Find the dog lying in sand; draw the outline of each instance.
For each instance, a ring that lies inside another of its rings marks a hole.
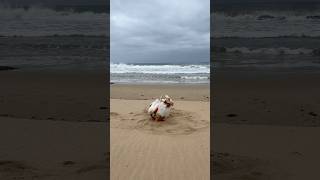
[[[156,121],[163,121],[169,116],[171,109],[173,105],[174,104],[172,99],[167,95],[163,96],[165,97],[162,96],[158,99],[157,99],[151,103],[147,111],[149,115],[150,113],[151,118]]]

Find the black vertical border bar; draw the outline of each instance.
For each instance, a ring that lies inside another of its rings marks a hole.
[[[105,78],[106,76],[106,82],[104,83],[107,83],[106,96],[105,101],[107,109],[105,110],[107,111],[106,116],[106,147],[106,161],[107,165],[106,174],[107,179],[110,179],[110,0],[107,0],[107,5],[106,9],[107,13],[106,24],[107,28],[106,26],[107,33],[106,31],[106,41],[107,46],[106,51],[106,59],[107,63]]]
[[[211,48],[213,47],[212,34],[211,34],[213,26],[213,11],[214,13],[213,6],[213,1],[215,0],[210,0],[210,38],[210,62],[210,138],[209,136],[210,140],[210,179],[213,179],[214,165],[214,161],[213,154],[214,156],[213,147],[213,143],[214,129],[213,125],[214,117],[214,79],[214,61],[212,58],[211,52],[212,52]]]

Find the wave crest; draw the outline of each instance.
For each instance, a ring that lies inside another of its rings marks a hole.
[[[320,36],[319,28],[320,30],[320,15],[319,11],[304,12],[284,11],[255,11],[255,12],[239,14],[230,14],[226,12],[214,12],[211,19],[212,23],[211,32],[211,36],[216,38],[223,37],[268,37],[291,36],[304,36],[315,37]]]
[[[212,50],[213,53],[229,53],[248,54],[258,54],[277,55],[304,55],[309,54],[316,55],[320,55],[320,49],[316,49],[300,48],[289,48],[285,47],[275,48],[257,48],[239,47],[225,48],[227,47],[213,47]]]
[[[88,35],[102,35],[107,34],[107,28],[106,24],[108,16],[108,13],[95,13],[91,11],[77,12],[71,9],[69,10],[57,11],[49,8],[36,6],[31,7],[27,9],[23,8],[11,8],[4,6],[0,6],[0,26],[2,27],[0,30],[0,35],[5,36],[21,35],[28,36],[48,36],[56,34],[63,35],[77,34]]]
[[[111,63],[110,68],[110,72],[114,74],[133,73],[154,74],[191,74],[206,73],[210,73],[210,65],[146,65],[126,64],[121,63],[119,64]]]

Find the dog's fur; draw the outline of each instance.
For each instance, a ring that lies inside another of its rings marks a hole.
[[[162,96],[158,99],[152,102],[148,108],[148,112],[153,120],[159,121],[163,121],[169,116],[171,109],[173,105],[174,104],[172,99],[167,95],[163,96],[165,97]]]

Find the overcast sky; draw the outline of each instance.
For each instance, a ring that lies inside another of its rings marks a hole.
[[[111,62],[138,63],[164,63],[168,62],[175,63],[181,62],[188,63],[209,62],[210,34],[210,1],[208,0],[119,0],[111,0],[110,14],[111,26]]]

